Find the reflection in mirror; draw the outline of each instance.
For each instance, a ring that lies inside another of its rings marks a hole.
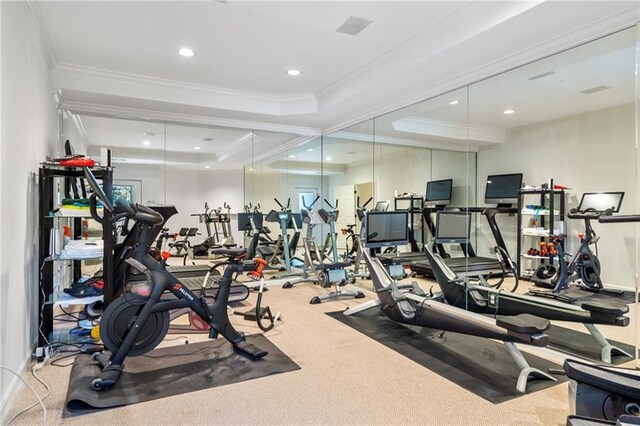
[[[127,201],[148,204],[164,204],[166,199],[165,158],[165,124],[157,122],[106,117],[86,114],[69,113],[63,124],[63,136],[69,140],[77,152],[84,152],[95,158],[101,158],[100,148],[111,148],[114,168],[113,179],[114,197],[124,197]]]
[[[332,237],[329,226],[324,226],[323,237],[319,240],[322,250],[333,258],[334,252],[332,248],[334,239],[338,260],[353,251],[353,240],[352,231],[357,232],[361,225],[356,213],[359,200],[361,206],[372,199],[366,208],[371,209],[377,200],[374,179],[374,166],[373,119],[328,135],[323,138],[322,162],[324,183],[323,198],[321,207],[329,211],[337,206],[338,214],[335,227],[336,231]]]
[[[620,214],[637,213],[636,107],[635,102],[636,28],[614,34],[469,86],[469,128],[479,128],[501,140],[498,144],[479,150],[477,160],[477,190],[479,203],[490,206],[502,201],[513,205],[515,214],[499,216],[497,223],[521,280],[518,292],[550,292],[579,300],[578,304],[597,299],[598,303],[627,305],[633,302],[635,296],[637,263],[636,257],[637,229],[632,223],[600,224],[596,219],[586,220],[571,209],[581,209],[580,203],[585,193],[624,191]],[[595,361],[601,361],[599,344],[585,336],[586,328],[578,322],[554,323],[554,328],[563,333],[559,345],[573,345],[572,353],[590,348],[592,354],[578,353]],[[633,354],[635,304],[628,315],[632,322],[631,327],[611,326],[599,327],[605,338],[628,353]],[[484,192],[485,188],[506,180],[499,175],[522,173],[524,189],[516,192],[506,184],[496,197]],[[477,249],[479,254],[490,256],[495,240],[489,227],[483,224],[479,227]],[[612,362],[625,362],[632,358],[619,353]],[[554,252],[568,254],[561,264]]]
[[[468,136],[466,113],[466,89],[462,89],[401,109],[375,119],[375,131],[376,153],[375,176],[378,199],[390,199],[391,208],[410,209],[410,245],[398,249],[402,251],[413,251],[416,259],[424,259],[423,244],[434,238],[436,212],[445,208],[462,208],[474,205],[475,185],[469,185],[469,173],[473,182],[476,177],[473,168],[469,170],[469,157],[475,163],[475,152],[468,154]],[[438,185],[451,185],[450,193],[445,197],[428,194],[427,187],[434,188]],[[484,135],[476,135],[470,148],[474,151],[492,142]],[[459,246],[451,245],[447,254],[452,257],[462,257]]]
[[[480,151],[478,158],[478,191],[482,201],[487,175],[508,173],[523,173],[524,185],[537,187],[553,178],[554,183],[572,188],[565,193],[565,212],[559,217],[554,231],[567,234],[566,253],[574,253],[579,244],[578,234],[584,232],[584,222],[566,218],[568,210],[577,206],[585,192],[625,191],[621,213],[633,213],[636,208],[636,182],[632,171],[636,169],[634,104],[635,30],[627,30],[528,65],[471,86],[469,91],[470,105],[470,126],[482,126],[503,138],[503,142],[495,148]],[[594,228],[601,236],[599,247],[603,282],[630,289],[635,287],[635,228],[632,224],[602,225],[595,223]],[[517,253],[517,231],[515,218],[506,218],[501,225],[514,257],[527,252],[530,248],[537,249],[537,239],[521,239],[521,253]],[[539,265],[539,259],[521,256],[521,274],[526,276]],[[529,197],[522,204],[540,204],[540,200]],[[526,228],[532,228],[531,221],[526,219]],[[488,237],[485,229],[483,239]]]

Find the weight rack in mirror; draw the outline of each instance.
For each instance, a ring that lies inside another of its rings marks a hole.
[[[53,318],[54,306],[61,303],[67,304],[85,304],[87,300],[66,300],[62,302],[56,296],[55,287],[54,264],[61,262],[71,265],[74,281],[81,276],[82,259],[62,256],[55,249],[58,245],[54,234],[61,231],[57,225],[58,221],[69,221],[73,239],[81,236],[82,222],[83,216],[65,216],[54,212],[58,207],[60,197],[68,196],[75,197],[80,196],[87,198],[84,182],[84,168],[78,167],[64,167],[50,163],[42,163],[39,172],[39,260],[40,276],[39,307],[41,311],[39,317],[39,327],[38,346],[44,346],[53,330]],[[104,284],[103,292],[104,306],[111,302],[114,296],[113,279],[113,225],[109,220],[110,212],[103,208],[104,223],[102,227],[102,237],[104,244],[104,253],[102,257],[102,276]],[[112,194],[112,188],[113,172],[111,168],[97,166],[92,170],[97,179],[101,180],[105,193]]]

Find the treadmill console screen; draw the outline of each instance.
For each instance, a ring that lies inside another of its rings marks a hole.
[[[366,213],[365,220],[365,246],[369,248],[374,248],[390,246],[398,246],[408,244],[409,239],[408,216],[408,211],[378,212],[372,211]]]
[[[464,244],[469,242],[470,238],[470,232],[471,216],[469,212],[450,212],[446,211],[437,213],[436,230],[435,242],[441,244]]]
[[[427,182],[426,192],[425,203],[429,205],[441,205],[441,206],[449,204],[451,202],[452,192],[452,179],[448,179],[444,180],[433,181]]]
[[[493,175],[487,176],[487,182],[485,194],[485,203],[490,204],[513,204],[517,203],[519,192],[522,186],[523,173],[514,174]]]

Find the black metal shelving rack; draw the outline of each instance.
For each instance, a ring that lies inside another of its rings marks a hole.
[[[522,230],[523,224],[523,208],[527,205],[524,201],[524,197],[530,195],[539,195],[539,206],[549,209],[549,215],[540,215],[540,226],[548,230],[548,235],[542,235],[538,238],[540,242],[545,241],[549,235],[553,235],[556,220],[565,221],[565,191],[561,189],[553,189],[553,180],[550,181],[549,189],[521,189],[519,192],[517,207],[517,253],[519,261],[517,263],[517,275],[522,278],[521,270],[522,258],[528,258],[523,256],[523,248],[522,238],[524,235]],[[553,263],[553,257],[540,257],[541,262],[549,262]],[[555,209],[556,203],[556,198],[559,198],[559,208],[557,214]],[[561,244],[564,249],[564,239]]]
[[[42,311],[39,317],[39,333],[38,346],[44,346],[53,329],[53,322],[54,262],[59,261],[73,262],[74,279],[78,278],[81,267],[81,260],[73,260],[57,259],[50,254],[51,233],[56,217],[50,216],[50,212],[54,207],[55,190],[54,186],[55,178],[65,178],[63,194],[67,194],[70,187],[69,178],[84,178],[84,168],[78,167],[64,167],[50,163],[42,163],[39,169],[39,256],[40,278],[39,307]],[[113,225],[109,219],[111,214],[104,208],[103,238],[104,245],[103,268],[104,292],[104,307],[113,300]],[[96,178],[102,181],[102,185],[106,194],[111,194],[113,177],[111,168],[101,167],[96,167],[91,170]],[[81,217],[72,217],[73,223],[74,237],[78,237],[81,232]]]

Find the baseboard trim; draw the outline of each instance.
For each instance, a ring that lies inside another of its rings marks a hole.
[[[15,396],[15,392],[19,383],[21,383],[17,377],[13,376],[13,378],[6,392],[2,397],[0,401],[0,420],[1,418],[0,424],[4,424],[6,414],[6,410],[8,409],[13,401]],[[37,344],[37,338],[32,344],[28,352],[16,372],[21,376],[24,376],[27,367],[31,361],[32,355],[35,351]]]

